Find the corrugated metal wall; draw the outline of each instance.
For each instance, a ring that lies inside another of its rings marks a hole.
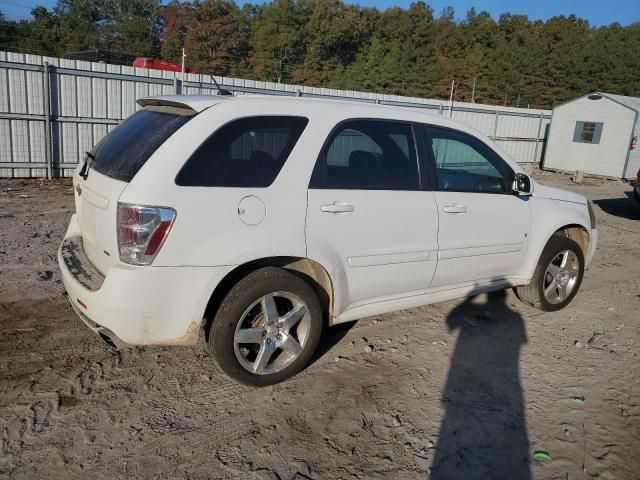
[[[136,100],[142,97],[175,93],[178,88],[185,94],[214,94],[216,90],[207,75],[186,74],[183,84],[179,73],[152,70],[123,66],[4,52],[0,52],[0,177],[67,176],[88,150],[111,129],[137,109]],[[476,128],[492,138],[517,161],[523,163],[539,163],[546,126],[550,120],[550,111],[504,107],[454,102],[452,109],[447,101],[352,91],[308,87],[223,77],[215,77],[221,86],[238,94],[300,95],[316,97],[339,98],[427,109],[433,112],[451,116]]]

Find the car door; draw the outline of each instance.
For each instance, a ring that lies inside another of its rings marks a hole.
[[[432,191],[422,191],[412,124],[402,122],[377,120],[351,120],[339,124],[329,136],[318,158],[309,187],[306,233],[308,256],[334,268],[333,278],[341,278],[346,288],[341,291],[340,304],[344,307],[427,288],[432,280],[437,261],[437,232],[438,214]]]
[[[436,287],[478,284],[509,277],[518,271],[527,242],[530,226],[529,196],[515,196],[511,189],[514,173],[510,166],[488,145],[472,135],[456,130],[430,126],[425,128],[424,140],[430,159],[429,167],[436,180],[435,198],[438,210],[439,222],[438,245],[438,266],[431,286]]]

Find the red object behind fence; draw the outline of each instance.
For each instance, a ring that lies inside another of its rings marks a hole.
[[[161,60],[150,58],[142,57],[138,57],[134,60],[133,65],[134,67],[152,69],[179,72],[181,71],[181,66],[168,62]],[[189,69],[185,68],[185,73],[197,73]]]

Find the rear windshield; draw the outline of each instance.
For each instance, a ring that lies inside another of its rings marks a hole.
[[[195,112],[191,110],[171,108],[165,110],[158,108],[153,110],[147,109],[136,112],[101,140],[90,152],[95,159],[92,164],[92,168],[101,173],[115,179],[129,182],[136,174],[149,158],[170,136],[190,119]]]

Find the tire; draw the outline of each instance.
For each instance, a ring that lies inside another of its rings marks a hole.
[[[584,258],[581,247],[573,240],[562,234],[554,234],[547,243],[540,257],[530,284],[525,286],[516,287],[515,291],[519,299],[528,304],[543,311],[557,311],[567,306],[574,298],[580,287],[584,272]],[[554,277],[555,269],[551,268],[552,261],[557,268],[564,258],[564,252],[572,252],[567,255],[566,267],[559,270],[565,272],[559,277]],[[563,284],[571,286],[564,291],[565,295],[561,294]],[[545,289],[549,291],[545,296]],[[555,285],[552,279],[556,278]],[[575,278],[571,279],[575,272]]]
[[[265,267],[251,273],[237,283],[224,298],[211,325],[208,337],[208,348],[223,372],[233,379],[247,385],[260,387],[279,383],[295,375],[308,363],[316,349],[322,331],[323,319],[321,305],[313,288],[300,276],[281,268]]]

